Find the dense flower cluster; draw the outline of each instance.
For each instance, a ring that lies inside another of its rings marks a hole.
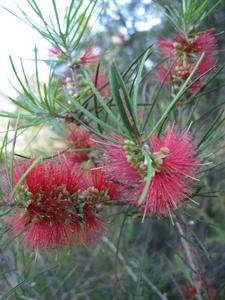
[[[173,85],[176,92],[186,80],[188,78],[199,59],[202,54],[205,54],[203,59],[199,65],[195,73],[195,76],[199,76],[203,74],[212,68],[215,63],[216,49],[217,49],[215,37],[213,34],[206,32],[189,38],[185,35],[176,35],[173,41],[161,40],[158,45],[159,49],[163,56],[169,58],[169,62],[161,67],[157,74],[158,80],[162,82],[164,79],[166,84],[169,84],[170,79]],[[188,87],[191,92],[195,92],[197,90],[204,84],[199,80],[192,83],[190,83]]]
[[[158,136],[156,135],[151,138],[148,145],[144,145],[145,150],[149,155],[152,161],[152,179],[142,206],[145,214],[150,215],[157,213],[159,217],[163,212],[168,211],[170,214],[170,209],[175,208],[191,196],[191,186],[196,175],[199,165],[199,159],[196,155],[196,150],[189,134],[186,130],[180,132],[173,126],[169,126],[165,135]],[[135,146],[133,142],[118,138],[126,145],[116,145],[108,142],[106,146],[105,159],[106,171],[110,179],[121,182],[121,191],[129,191],[126,200],[135,205],[138,205],[138,201],[145,187],[147,174],[147,163],[140,149]]]
[[[104,224],[107,222],[97,214],[100,210],[99,206],[106,196],[109,201],[116,193],[116,188],[114,184],[112,189],[110,183],[105,177],[103,173],[97,170],[94,174],[83,174],[80,169],[79,165],[75,165],[71,166],[67,160],[41,162],[32,169],[22,183],[16,194],[17,208],[15,214],[9,217],[9,221],[12,225],[12,232],[16,235],[23,235],[22,246],[30,245],[33,250],[45,248],[58,248],[62,246],[71,247],[75,242],[87,244],[89,240],[98,239],[99,234],[105,233]],[[14,186],[18,181],[31,164],[26,162],[18,165],[14,170]],[[91,193],[97,189],[100,192],[93,197]]]

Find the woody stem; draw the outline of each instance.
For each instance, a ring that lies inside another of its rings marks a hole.
[[[203,300],[202,296],[201,295],[200,287],[199,283],[197,279],[197,275],[199,275],[198,268],[197,264],[195,263],[194,252],[194,251],[191,246],[189,242],[188,244],[188,238],[190,238],[184,225],[185,223],[185,221],[182,217],[183,224],[179,221],[176,215],[174,213],[175,226],[176,226],[178,231],[181,236],[181,243],[186,255],[187,260],[190,267],[191,268],[192,276],[193,283],[196,289],[197,293],[198,300]]]
[[[69,68],[70,68],[72,73],[72,77],[74,84],[75,92],[78,94],[80,90],[79,87],[76,71],[73,61],[72,55],[68,47],[67,48],[66,50],[69,63]]]

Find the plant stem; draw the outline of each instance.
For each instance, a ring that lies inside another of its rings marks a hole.
[[[75,67],[73,61],[72,55],[69,49],[69,47],[66,47],[66,51],[69,63],[69,68],[71,69],[73,82],[74,83],[75,93],[78,94],[79,94],[80,91],[78,81]]]
[[[192,276],[192,280],[197,292],[197,294],[198,300],[203,300],[201,294],[199,282],[198,283],[197,276],[199,275],[198,268],[197,264],[196,264],[194,256],[194,252],[191,246],[188,242],[189,235],[184,227],[185,226],[181,224],[178,219],[177,216],[174,215],[175,225],[177,228],[181,236],[181,242],[187,258],[189,266],[191,267]],[[183,219],[182,218],[183,224],[185,224],[185,220]]]

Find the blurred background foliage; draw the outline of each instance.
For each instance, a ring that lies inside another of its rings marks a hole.
[[[130,217],[127,208],[115,207],[107,209],[108,222],[110,223],[108,234],[100,243],[88,248],[78,246],[73,248],[70,252],[50,252],[46,251],[36,254],[30,253],[28,249],[20,250],[15,240],[4,234],[8,229],[4,222],[0,222],[0,233],[2,237],[0,243],[0,293],[1,299],[60,299],[64,300],[87,299],[97,300],[102,299],[184,299],[183,288],[191,288],[191,281],[186,260],[180,242],[179,231],[167,220],[158,220],[154,217],[150,220],[146,219],[143,224],[139,218]],[[167,19],[158,8],[157,4],[167,5],[169,1],[157,0],[128,0],[124,1],[114,0],[99,0],[98,26],[88,34],[89,38],[84,41],[83,48],[92,43],[106,51],[105,64],[110,63],[113,57],[122,71],[136,56],[148,47],[153,44],[154,50],[150,60],[145,66],[145,74],[161,60],[157,47],[157,40],[162,39],[172,39],[176,33]],[[224,183],[224,130],[220,129],[203,147],[207,147],[207,153],[211,152],[210,158],[214,163],[211,168],[207,167],[207,175],[204,180],[205,187],[195,200],[200,204],[183,209],[185,221],[192,234],[190,238],[194,246],[202,264],[200,268],[205,278],[216,291],[218,299],[225,299],[225,194]],[[219,110],[224,102],[225,71],[223,69],[213,82],[202,92],[199,106],[195,113],[196,121],[192,125],[192,131],[198,137],[218,115]],[[222,65],[224,58],[225,41],[224,36],[225,2],[223,2],[217,10],[209,16],[201,26],[201,30],[212,28],[217,35],[218,53],[218,65]],[[37,145],[37,139],[32,139],[32,148],[51,153],[55,151],[63,141],[63,137],[56,134],[63,130],[53,123],[48,129],[50,133],[47,141],[57,141],[51,149],[48,142],[43,148],[43,143]],[[154,92],[156,81],[153,73],[142,83],[142,97],[146,99],[146,103],[151,103],[151,96]],[[165,108],[170,99],[166,86],[161,92],[161,96],[165,101]],[[26,144],[25,148],[26,153],[30,153],[30,149]],[[158,115],[163,108],[161,105],[158,109]],[[63,69],[59,69],[59,74],[63,73]],[[179,0],[174,3],[180,4]]]

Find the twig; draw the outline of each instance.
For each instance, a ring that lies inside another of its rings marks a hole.
[[[79,94],[79,90],[80,91],[78,82],[75,68],[72,56],[70,51],[68,47],[67,46],[66,52],[67,50],[67,55],[69,62],[69,68],[71,69],[73,81],[74,83],[75,93],[78,94]]]
[[[197,278],[198,273],[199,275],[198,268],[194,261],[193,255],[191,247],[187,241],[187,238],[182,238],[188,236],[177,218],[176,215],[174,215],[175,225],[177,228],[181,236],[181,242],[186,255],[186,257],[191,268],[192,272],[192,277],[193,283],[196,289],[198,298],[199,300],[203,300],[202,295],[201,297],[200,287]]]

